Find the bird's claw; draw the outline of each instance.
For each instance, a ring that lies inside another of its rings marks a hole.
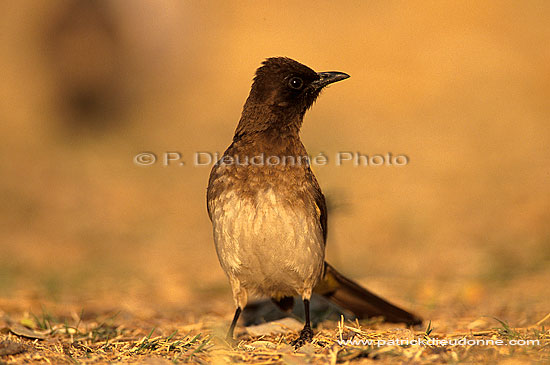
[[[291,345],[296,349],[300,348],[301,347],[307,343],[312,341],[313,337],[313,330],[309,327],[304,327],[301,331],[299,337],[295,340],[291,342]]]

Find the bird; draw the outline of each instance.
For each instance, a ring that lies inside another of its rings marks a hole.
[[[298,338],[291,343],[296,349],[313,340],[310,316],[310,300],[313,292],[318,293],[360,318],[380,316],[391,322],[403,322],[410,325],[421,324],[421,318],[390,303],[347,278],[324,260],[327,235],[327,206],[320,186],[311,169],[307,152],[300,138],[300,131],[306,111],[312,106],[324,88],[332,84],[349,78],[349,74],[334,71],[316,72],[311,68],[288,57],[272,57],[265,60],[257,70],[231,144],[212,168],[207,186],[207,211],[212,224],[214,242],[220,264],[229,279],[236,308],[226,339],[231,341],[239,317],[246,305],[250,294],[268,297],[283,311],[293,308],[295,295],[303,300],[306,322]]]

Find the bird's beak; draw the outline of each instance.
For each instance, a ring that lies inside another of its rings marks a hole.
[[[312,84],[316,89],[320,89],[332,83],[340,81],[346,79],[350,77],[351,76],[347,74],[342,72],[329,71],[331,72],[322,72],[318,73],[318,74],[320,78],[319,80],[313,82]]]

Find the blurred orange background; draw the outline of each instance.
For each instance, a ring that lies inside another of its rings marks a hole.
[[[194,313],[216,310],[229,315],[233,306],[228,283],[217,261],[204,199],[210,167],[193,167],[193,154],[198,151],[222,152],[229,145],[255,70],[267,56],[289,56],[319,71],[342,70],[353,77],[326,90],[306,118],[301,136],[311,155],[326,153],[330,163],[313,168],[330,203],[328,261],[373,290],[428,316],[518,314],[510,320],[519,322],[536,320],[549,308],[550,250],[550,29],[548,22],[550,3],[543,1],[431,1],[267,2],[133,1],[35,1],[27,0],[0,4],[0,200],[0,297],[11,300],[28,299],[85,305],[99,300],[149,310],[167,308]],[[338,151],[405,154],[411,159],[407,166],[357,167],[347,164],[337,167],[333,158]],[[133,157],[141,152],[180,151],[186,164],[138,166]]]

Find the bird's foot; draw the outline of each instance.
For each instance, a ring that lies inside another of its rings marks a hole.
[[[300,348],[301,347],[307,343],[312,341],[313,337],[313,330],[308,325],[301,330],[300,335],[297,339],[291,342],[291,345],[296,349]]]

